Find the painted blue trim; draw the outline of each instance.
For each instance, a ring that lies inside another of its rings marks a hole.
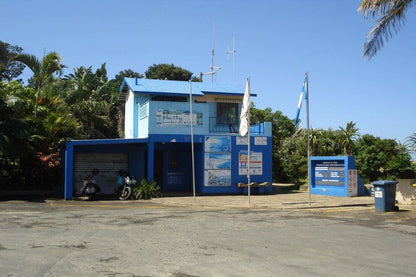
[[[149,134],[149,140],[155,142],[164,142],[169,143],[167,142],[178,143],[190,143],[191,141],[191,135],[175,135],[155,134]],[[203,143],[204,141],[205,135],[194,135],[194,142],[197,143]]]
[[[71,142],[69,141],[70,142],[66,142],[65,157],[65,169],[64,194],[64,199],[67,200],[72,199],[73,195],[73,162],[74,164],[73,157],[73,147]]]
[[[132,144],[130,145],[139,144],[144,144],[148,143],[148,139],[94,139],[92,140],[79,140],[67,141],[65,149],[64,171],[65,175],[64,180],[64,199],[68,200],[73,198],[73,184],[74,176],[73,178],[74,162],[74,153],[80,151],[80,152],[85,151],[88,147],[93,150],[94,146],[116,145],[125,145]],[[85,147],[85,149],[81,149]],[[80,149],[77,148],[80,147]]]
[[[116,139],[100,139],[80,140],[74,140],[65,142],[68,144],[69,143],[74,146],[85,145],[95,145],[114,144],[131,144],[142,143],[146,143],[149,141],[148,138],[143,138],[139,139],[135,138],[128,139],[124,138],[120,138]]]
[[[131,86],[130,88],[128,81],[127,83],[125,78],[123,78],[123,80],[120,86],[119,90],[120,92],[123,91],[125,85],[127,84],[128,88],[131,89]]]
[[[138,100],[136,96],[134,96],[133,103],[134,107],[133,105],[133,137],[136,138],[138,137],[139,130],[138,121],[139,121],[138,114]]]
[[[153,181],[154,179],[154,143],[153,141],[149,141],[149,142],[147,145],[148,149],[147,154],[147,178],[149,181]]]
[[[176,96],[189,97],[189,91],[188,93],[184,92],[178,93],[165,92],[151,91],[135,91],[132,93],[137,94],[144,94],[153,95],[170,96]],[[203,96],[203,94],[193,93],[193,96]]]
[[[232,96],[244,96],[244,92],[242,93],[234,93],[230,92],[232,93],[223,92],[207,91],[202,91],[203,94],[208,95],[215,95]],[[257,97],[257,94],[251,93],[250,92],[250,96],[255,97]]]
[[[158,80],[148,79],[128,78],[124,78],[121,86],[119,91],[123,91],[126,85],[134,93],[157,93],[161,92],[166,93],[171,95],[180,94],[189,94],[189,81]],[[198,82],[192,82],[193,95],[201,95],[207,93],[216,93],[226,95],[243,95],[246,87],[236,84],[217,84]]]

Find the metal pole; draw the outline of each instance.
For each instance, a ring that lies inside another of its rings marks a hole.
[[[213,44],[211,54],[211,81],[213,84],[214,78],[214,57],[215,41],[215,18],[213,21]]]
[[[306,102],[307,122],[307,153],[308,171],[308,182],[309,200],[309,204],[311,207],[311,185],[310,166],[310,133],[309,114],[309,89],[308,72],[306,72],[305,75],[305,83],[306,81],[305,88],[306,97],[305,98]]]
[[[235,82],[235,52],[236,54],[235,45],[235,36],[233,36],[233,46],[232,50],[227,50],[227,55],[230,54],[234,55],[233,56],[233,82]],[[227,57],[228,59],[228,56]]]
[[[250,128],[250,78],[248,78],[248,84],[249,88],[248,93],[249,91],[248,98],[248,104],[249,102],[247,109],[248,107],[247,117],[248,125],[247,123],[248,131],[248,145],[247,162],[247,166],[248,172],[247,170],[248,186],[248,199],[249,205],[251,202],[251,185],[250,166],[251,157],[250,159],[251,154],[250,151]]]
[[[193,108],[192,104],[193,100],[192,95],[192,84],[191,80],[189,81],[190,87],[190,111],[190,120],[191,138],[191,143],[192,161],[192,174],[193,192],[193,196],[195,202],[196,200],[196,196],[195,177],[195,170],[194,151],[194,142],[193,123]]]
[[[235,51],[236,53],[235,46],[235,36],[233,36],[233,51],[232,49],[233,53],[233,82],[235,82]]]
[[[214,65],[213,59],[214,61],[214,47],[211,52],[211,81],[213,84],[214,76],[214,67],[213,63]]]

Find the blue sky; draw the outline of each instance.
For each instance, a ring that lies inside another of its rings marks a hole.
[[[125,68],[142,73],[152,64],[171,63],[192,71],[195,75],[209,71],[213,41],[213,22],[215,22],[215,48],[214,65],[223,67],[214,78],[217,83],[233,83],[232,58],[226,55],[227,47],[231,47],[233,35],[236,41],[236,82],[244,84],[246,77],[250,76],[252,91],[258,94],[258,98],[252,98],[258,108],[270,108],[281,111],[290,118],[294,118],[305,72],[309,72],[310,104],[310,119],[312,128],[337,129],[350,121],[354,121],[362,134],[370,134],[403,142],[407,137],[416,132],[415,112],[416,106],[416,93],[414,84],[416,79],[416,16],[413,9],[407,14],[407,22],[399,33],[393,37],[370,62],[362,57],[362,48],[366,35],[373,24],[356,11],[360,1],[303,0],[287,1],[220,1],[57,1],[35,1],[3,0],[1,6],[0,29],[0,40],[23,48],[24,52],[42,56],[45,51],[56,51],[62,55],[68,68],[65,73],[71,73],[73,68],[81,66],[91,66],[95,69],[105,62],[110,78]],[[301,127],[305,127],[306,116],[303,108],[301,115]],[[26,70],[23,79],[30,77],[30,72]],[[204,81],[210,81],[210,76],[205,76]]]

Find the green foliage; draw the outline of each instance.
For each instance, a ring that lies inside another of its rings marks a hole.
[[[41,91],[45,84],[54,80],[53,76],[56,72],[60,76],[63,71],[64,65],[60,63],[62,59],[58,53],[54,52],[50,52],[43,57],[42,60],[38,60],[35,55],[27,54],[19,54],[14,57],[12,61],[17,61],[22,63],[32,70],[33,74],[32,81],[33,85],[36,90],[35,111],[35,118],[37,115],[37,113]]]
[[[344,150],[344,155],[351,155],[352,147],[354,143],[354,140],[357,138],[358,134],[358,128],[356,128],[355,123],[351,121],[352,122],[348,122],[345,129],[343,127],[339,127],[340,129],[339,138],[339,142],[342,146]]]
[[[178,67],[172,64],[153,64],[153,65],[149,67],[145,73],[146,78],[149,79],[170,80],[187,81],[189,81],[190,80],[193,73],[180,67]]]
[[[409,154],[404,146],[398,144],[395,140],[389,139],[383,139],[369,135],[363,135],[356,143],[354,152],[357,165],[357,167],[364,181],[369,182],[376,180],[383,179],[408,178],[414,176],[415,170],[415,166],[412,162]]]
[[[145,199],[145,200],[157,197],[159,197],[161,193],[160,188],[155,181],[149,181],[145,178],[143,178],[139,186],[133,188],[133,192],[132,194],[135,200],[136,199]]]
[[[282,173],[279,174],[286,176],[284,179],[279,179],[276,181],[285,182],[289,182],[299,184],[302,179],[306,178],[308,169],[307,162],[307,144],[306,139],[307,137],[306,130],[299,130],[291,136],[284,138],[281,146],[278,150],[278,154],[280,158],[281,162]],[[293,123],[292,126],[293,129]]]
[[[28,187],[32,188],[49,186],[54,184],[61,174],[60,165],[60,148],[66,140],[76,138],[79,130],[79,123],[72,115],[68,107],[61,97],[52,93],[54,87],[51,82],[48,86],[46,92],[39,107],[37,117],[34,117],[33,112],[36,92],[31,87],[25,87],[17,82],[13,81],[6,83],[0,82],[0,134],[0,145],[1,181],[2,185],[13,185],[16,190],[19,186],[23,188]]]
[[[272,157],[273,165],[272,163],[273,180],[278,181],[289,181],[290,177],[285,171],[283,167],[282,155],[279,151],[282,149],[282,145],[285,139],[292,136],[295,131],[293,127],[293,121],[287,117],[283,115],[281,111],[277,111],[273,112],[271,108],[267,108],[263,110],[255,108],[253,104],[251,104],[252,106],[250,109],[250,120],[252,124],[259,122],[272,122]]]
[[[413,133],[412,135],[408,137],[406,142],[407,144],[407,146],[410,152],[415,152],[416,154],[416,133]]]
[[[337,130],[310,129],[310,156],[328,156],[349,155],[354,154],[358,170],[365,182],[369,182],[380,179],[409,178],[415,175],[416,169],[405,146],[399,144],[394,140],[376,138],[370,135],[358,136],[358,128],[356,128],[354,122],[348,122],[345,128],[341,127]],[[301,180],[307,178],[307,161],[306,157],[307,149],[307,130],[299,130],[294,135],[285,138],[279,153],[282,164],[283,174],[292,182],[297,183]]]
[[[0,82],[0,164],[1,168],[0,177],[0,181],[3,188],[5,184],[12,184],[16,187],[30,180],[31,172],[36,161],[37,142],[43,137],[36,132],[36,123],[31,113],[34,105],[34,97],[35,93],[33,89],[27,88],[15,81],[7,83]]]
[[[134,71],[130,69],[128,69],[126,70],[121,71],[115,76],[114,80],[118,82],[119,85],[118,85],[117,89],[119,89],[123,80],[125,77],[130,78],[140,78],[138,79],[144,78],[144,75],[140,73]]]
[[[11,45],[7,43],[0,41],[0,81],[10,81],[15,78],[19,76],[22,72],[24,68],[24,65],[16,61],[11,60],[16,56],[21,53],[23,49],[16,45]]]
[[[105,64],[101,64],[103,65],[94,72],[91,67],[86,68],[83,66],[74,69],[74,73],[65,76],[63,82],[61,94],[70,108],[71,112],[80,123],[82,127],[79,137],[87,139],[112,138],[119,137],[118,130],[118,120],[120,113],[118,99],[118,88],[115,88],[108,80]]]

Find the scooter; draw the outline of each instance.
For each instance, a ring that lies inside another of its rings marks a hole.
[[[98,169],[94,169],[91,174],[92,175],[88,175],[84,178],[82,187],[80,192],[82,196],[87,196],[89,200],[93,200],[94,199],[96,194],[101,191],[100,187],[99,187],[94,178],[95,176],[99,174],[99,170]]]
[[[118,186],[116,190],[117,195],[119,200],[126,200],[130,198],[132,192],[132,188],[137,182],[137,181],[134,177],[129,175],[126,171],[120,171],[118,172],[117,183]]]

